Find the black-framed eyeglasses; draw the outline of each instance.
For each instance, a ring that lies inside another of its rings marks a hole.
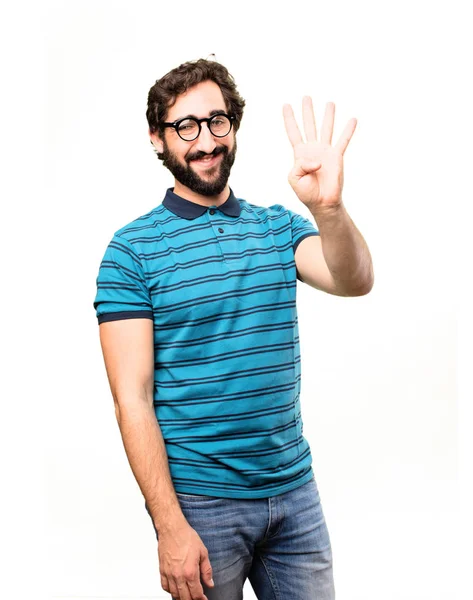
[[[217,137],[224,137],[229,134],[233,123],[236,117],[225,113],[219,113],[211,117],[199,119],[189,118],[180,119],[172,123],[166,122],[162,123],[162,127],[173,127],[181,138],[186,141],[193,141],[200,135],[202,126],[201,125],[202,122],[206,122],[212,134]]]

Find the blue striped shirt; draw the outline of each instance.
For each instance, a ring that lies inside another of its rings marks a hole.
[[[309,481],[313,475],[309,444],[302,434],[303,427],[300,407],[301,363],[296,302],[297,273],[294,252],[302,239],[320,233],[312,221],[278,204],[263,208],[235,196],[233,190],[223,205],[207,207],[182,198],[169,188],[161,204],[115,232],[107,247],[99,269],[94,307],[99,324],[107,321],[132,318],[151,318],[154,322],[154,409],[165,443],[173,485],[177,492],[231,498],[265,498],[289,491]]]

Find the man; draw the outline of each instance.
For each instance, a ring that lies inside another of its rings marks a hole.
[[[352,119],[336,146],[331,146],[334,106],[329,103],[318,142],[311,100],[304,97],[303,114],[307,142],[303,141],[289,104],[282,107],[286,128],[296,159],[288,181],[319,225],[277,203],[267,208],[237,197],[227,183],[237,148],[236,137],[245,104],[225,66],[203,59],[181,65],[156,82],[149,92],[147,115],[150,139],[159,158],[176,179],[156,208],[116,231],[101,262],[94,305],[100,326],[100,339],[124,447],[158,537],[158,552],[162,587],[178,600],[239,600],[247,577],[259,599],[324,600],[334,599],[331,545],[312,468],[310,448],[302,433],[300,398],[301,376],[296,295],[297,278],[315,288],[341,297],[367,294],[374,283],[370,251],[342,205],[342,156],[356,125]]]

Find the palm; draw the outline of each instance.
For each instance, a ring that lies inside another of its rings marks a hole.
[[[299,198],[306,205],[315,209],[335,206],[341,203],[341,197],[343,186],[343,155],[356,127],[356,119],[351,119],[348,123],[338,142],[335,146],[331,146],[335,107],[334,103],[328,103],[322,127],[321,139],[317,141],[317,133],[311,97],[306,96],[303,100],[303,116],[304,128],[307,141],[303,140],[290,105],[284,105],[283,110],[286,130],[294,151],[294,166],[288,177],[289,182]]]

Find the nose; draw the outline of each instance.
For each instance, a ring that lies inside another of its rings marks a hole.
[[[201,122],[201,131],[197,141],[196,149],[204,153],[209,154],[213,152],[217,145],[211,132],[208,126],[208,122]]]

